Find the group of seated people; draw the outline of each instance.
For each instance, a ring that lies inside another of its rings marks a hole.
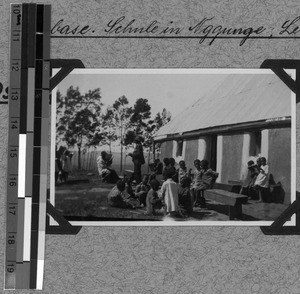
[[[193,211],[193,207],[205,207],[204,191],[212,187],[219,174],[208,167],[208,161],[204,160],[200,161],[199,159],[194,160],[194,171],[186,167],[185,161],[181,160],[177,169],[175,168],[176,163],[174,158],[164,158],[163,163],[157,158],[150,167],[152,173],[144,176],[142,182],[137,185],[134,191],[131,185],[131,178],[120,180],[119,177],[109,170],[107,174],[117,180],[117,184],[111,191],[108,196],[109,203],[111,206],[123,208],[132,208],[145,207],[147,215],[154,215],[164,213],[172,215],[176,215],[180,214],[186,216],[190,215]],[[264,157],[259,157],[255,165],[254,161],[248,161],[248,167],[249,175],[240,192],[254,197],[258,196],[259,201],[263,201],[264,195],[268,187],[268,178],[269,168]]]
[[[166,213],[172,216],[176,216],[180,215],[187,216],[193,211],[193,206],[205,207],[205,201],[203,191],[210,188],[218,176],[218,173],[208,168],[208,161],[196,159],[194,163],[195,170],[192,174],[192,169],[188,170],[184,161],[180,161],[178,170],[175,167],[175,160],[172,158],[164,158],[164,167],[159,160],[156,160],[151,168],[153,173],[149,175],[145,175],[141,183],[137,185],[134,192],[131,186],[130,180],[119,180],[116,185],[111,191],[108,196],[108,200],[110,205],[115,207],[128,208],[146,207],[147,215],[154,215],[162,213]],[[162,180],[158,181],[161,174]]]
[[[254,199],[258,197],[258,202],[263,202],[267,195],[269,190],[269,167],[267,161],[265,157],[259,157],[255,164],[253,160],[248,161],[247,166],[248,164],[248,175],[241,189],[240,193],[247,195],[251,198]]]

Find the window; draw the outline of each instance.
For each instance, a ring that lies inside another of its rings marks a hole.
[[[261,146],[262,138],[261,131],[256,131],[251,133],[250,152],[250,156],[256,156],[261,153]]]
[[[183,140],[179,140],[181,141],[177,141],[176,156],[177,157],[182,156],[183,152]]]

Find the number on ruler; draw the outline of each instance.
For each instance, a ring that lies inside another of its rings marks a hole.
[[[8,245],[14,245],[16,243],[15,236],[13,235],[8,235],[7,238],[8,238],[7,241]]]
[[[18,152],[17,148],[10,148],[10,158],[16,158],[18,155],[17,150]]]
[[[10,178],[9,182],[9,186],[11,186],[12,187],[17,185],[17,181],[15,177],[14,178]]]
[[[12,65],[11,70],[14,71],[19,71],[20,67],[19,69],[19,63],[17,62],[13,62]]]
[[[20,6],[21,5],[14,5],[13,13],[18,15],[19,14],[21,13]]]
[[[6,248],[11,250],[15,248],[15,245],[17,242],[16,234],[13,232],[7,232],[7,246]],[[9,260],[11,260],[10,258]]]
[[[12,262],[11,264],[7,264],[7,272],[12,273],[15,271],[15,266]]]
[[[14,174],[10,174],[7,180],[8,182],[8,188],[10,189],[10,193],[12,193],[17,189],[18,181],[17,176]],[[9,209],[11,208],[12,210],[16,210],[15,203],[10,203],[8,207]]]
[[[12,91],[11,94],[11,100],[15,101],[19,99],[19,92],[17,91]]]
[[[12,12],[13,12],[13,14],[17,15],[17,20],[16,24],[17,26],[21,25],[21,10],[19,5],[15,5],[17,6],[14,6],[14,8]]]
[[[16,215],[17,211],[17,208],[13,205],[9,205],[8,208],[9,213],[13,215]]]
[[[11,120],[11,129],[14,129],[12,130],[17,129],[18,129],[18,121],[16,120]]]

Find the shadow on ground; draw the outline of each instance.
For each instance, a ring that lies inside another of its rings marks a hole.
[[[77,221],[159,221],[171,219],[163,215],[153,216],[146,215],[146,208],[131,209],[117,208],[108,206],[107,195],[114,185],[112,184],[103,183],[96,177],[84,178],[79,181],[71,177],[69,183],[64,184],[60,183],[56,186],[55,193],[55,206],[68,220]],[[257,203],[257,201],[249,200],[248,203],[243,205],[243,221],[272,221],[279,217],[282,212],[286,209],[287,205],[276,203]],[[195,208],[189,217],[178,217],[172,218],[172,220],[184,222],[189,221],[229,221],[229,215],[228,206],[208,200],[206,208]]]

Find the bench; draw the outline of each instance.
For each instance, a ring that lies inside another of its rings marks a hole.
[[[240,180],[228,180],[228,184],[234,185],[238,185],[241,186],[242,185],[242,181]]]
[[[247,196],[231,192],[218,189],[209,189],[204,191],[204,195],[205,199],[207,199],[215,201],[229,206],[229,218],[230,220],[234,220],[236,218],[242,219],[242,204],[246,203],[248,198]]]
[[[212,188],[217,189],[228,191],[228,192],[239,193],[241,189],[241,184],[239,184],[233,183],[235,184],[230,183],[228,184],[224,183],[220,183],[216,182],[216,184],[215,182]]]
[[[129,174],[133,174],[135,172],[133,170],[125,169],[124,172]]]

